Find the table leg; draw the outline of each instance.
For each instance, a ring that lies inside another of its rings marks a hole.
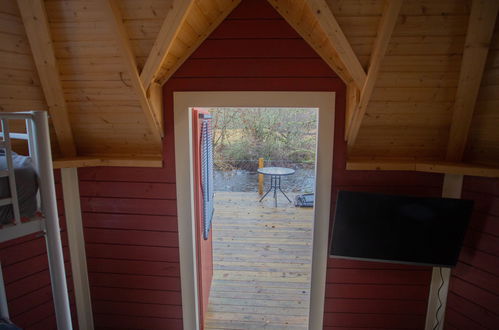
[[[269,192],[273,189],[272,184],[271,185],[271,186],[268,190],[263,196],[260,200],[259,202],[260,202],[267,196]]]
[[[278,179],[280,183],[280,176],[273,176],[274,178],[274,193],[275,207],[277,207],[277,181]]]
[[[282,191],[281,186],[281,177],[279,177],[278,185],[277,189],[278,187],[279,190],[286,198],[290,203],[292,202],[284,192]]]
[[[282,190],[279,186],[279,188],[280,192],[284,195],[289,202],[289,203],[293,203],[292,202],[288,197]]]

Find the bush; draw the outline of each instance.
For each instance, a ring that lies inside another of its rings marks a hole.
[[[316,109],[288,108],[214,108],[209,110],[213,116],[215,163],[217,168],[223,170],[236,168],[253,169],[257,167],[257,161],[261,156],[266,160],[272,160],[274,164],[290,162],[307,164],[314,163],[315,159],[316,134],[317,130],[317,116]]]

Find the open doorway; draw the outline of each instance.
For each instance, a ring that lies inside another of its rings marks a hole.
[[[195,208],[193,171],[194,167],[192,156],[193,145],[192,118],[192,107],[259,107],[318,108],[319,117],[316,178],[316,194],[315,207],[313,211],[313,232],[312,263],[310,295],[308,313],[308,329],[318,329],[322,328],[326,266],[331,192],[333,127],[334,109],[334,93],[324,92],[187,92],[174,94],[175,157],[177,184],[177,198],[182,294],[184,328],[199,329],[203,323],[200,319],[200,297],[197,256],[197,245],[196,224],[194,220]]]
[[[318,109],[314,108],[210,108],[202,110],[209,114],[213,145],[214,171],[214,213],[211,225],[213,278],[208,305],[202,308],[204,329],[308,329],[313,236],[313,211]]]

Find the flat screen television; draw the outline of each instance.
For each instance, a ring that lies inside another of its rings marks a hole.
[[[353,259],[428,265],[446,267],[451,267],[456,264],[464,238],[472,210],[473,201],[460,199],[442,198],[431,198],[390,195],[362,192],[340,191],[338,195],[329,256]]]

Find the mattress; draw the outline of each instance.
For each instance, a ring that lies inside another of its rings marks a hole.
[[[37,199],[36,197],[38,189],[37,175],[31,158],[13,153],[13,163],[15,171],[15,175],[18,199],[21,217],[30,218],[36,214],[37,210]],[[13,221],[14,217],[12,205],[6,205],[1,207],[0,208],[0,224],[6,224]],[[10,192],[9,179],[8,177],[2,177],[0,180],[0,198],[7,198],[11,196]],[[0,170],[7,170],[6,158],[3,150],[0,149]]]
[[[18,327],[9,321],[0,317],[0,330],[22,330],[22,329]]]

